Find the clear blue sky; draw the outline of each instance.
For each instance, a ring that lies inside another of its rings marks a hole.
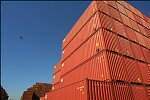
[[[23,91],[34,84],[36,82],[42,82],[51,83],[53,67],[56,62],[60,59],[61,55],[61,44],[63,39],[68,32],[84,11],[87,7],[91,1],[85,2],[81,1],[59,2],[54,1],[48,2],[49,1],[41,2],[42,1],[34,2],[30,1],[26,2],[22,1],[12,1],[14,2],[7,1],[3,1],[1,9],[1,47],[1,71],[2,85],[6,90],[10,97],[10,99],[19,100],[20,97]],[[150,16],[150,2],[139,2],[132,1],[128,2],[131,4],[145,14],[145,15]],[[24,39],[22,40],[18,38],[21,34]]]

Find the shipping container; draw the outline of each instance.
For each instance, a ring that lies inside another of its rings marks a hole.
[[[60,79],[61,71],[59,71],[53,75],[52,84],[52,85],[56,84],[60,82]]]
[[[53,73],[54,74],[58,72],[61,71],[61,60],[59,61],[58,62],[55,66],[54,64]]]
[[[143,61],[145,61],[145,59],[143,54],[139,45],[132,42],[131,43],[130,41],[131,45],[132,48],[136,59]]]
[[[74,83],[56,90],[57,89],[54,89],[50,92],[45,95],[47,95],[47,99],[50,100],[61,100],[59,99],[68,100],[87,100],[87,87],[86,83],[87,85],[86,81],[81,81]]]
[[[150,86],[146,86],[147,96],[148,94],[148,100],[150,100]]]
[[[72,39],[77,33],[79,30],[80,32],[80,30],[85,24],[92,16],[97,10],[96,3],[97,2],[93,1],[84,12],[82,15],[72,28],[64,39],[62,45],[63,50],[66,46],[66,45],[70,44],[69,43]]]
[[[139,70],[140,68],[140,73],[142,77],[144,85],[145,84],[150,84],[150,77],[148,77],[148,75],[150,72],[150,71],[146,63],[138,62]]]
[[[99,17],[99,12],[98,12],[96,13],[95,13],[91,19],[84,25],[86,26],[82,26],[84,27],[78,32],[74,38],[73,37],[71,42],[70,40],[70,42],[62,51],[62,61],[72,53],[79,47],[90,37],[95,34],[96,30],[99,28],[100,28],[99,22],[100,24]]]
[[[62,56],[60,61],[55,65],[53,74],[52,87],[52,91],[45,94],[44,98],[40,99],[49,100],[59,100],[63,98],[65,100],[150,100],[150,93],[149,89],[150,81],[150,25],[150,19],[125,1],[93,1],[88,7],[83,14],[69,32],[64,39],[62,43]]]
[[[132,92],[129,84],[127,83],[119,82],[116,82],[112,83],[112,85],[114,94],[115,100],[134,100],[133,95],[132,97]],[[135,100],[136,100],[136,99],[135,98]]]
[[[143,83],[142,77],[140,73],[139,67],[137,63],[138,62],[134,60],[129,58],[124,58],[124,64],[125,64],[128,75],[128,78],[129,82],[139,83]]]
[[[132,92],[133,94],[134,100],[148,100],[147,91],[146,93],[146,88],[144,86],[140,85],[131,85]]]

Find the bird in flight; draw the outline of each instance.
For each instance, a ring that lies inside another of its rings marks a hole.
[[[23,37],[21,36],[18,37],[22,40],[23,40]]]

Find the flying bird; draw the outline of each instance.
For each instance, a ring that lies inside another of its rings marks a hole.
[[[23,37],[21,36],[18,37],[22,40],[23,40]]]

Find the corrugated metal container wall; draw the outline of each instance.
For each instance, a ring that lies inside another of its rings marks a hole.
[[[147,48],[150,49],[150,38],[148,38],[144,37],[144,40]]]
[[[137,42],[138,41],[135,33],[134,30],[130,29],[132,28],[126,27],[125,26],[126,32],[126,33],[128,37],[131,41]]]
[[[150,86],[146,86],[146,88],[148,96],[148,100],[150,100]]]
[[[86,80],[82,81],[81,81],[70,85],[56,90],[55,89],[53,90],[49,93],[48,94],[48,100],[60,100],[61,97],[63,100],[87,100],[87,85]]]
[[[128,58],[124,58],[124,64],[125,62],[126,69],[128,73],[128,78],[129,82],[142,83],[143,82],[142,79],[138,66],[137,62],[135,60]]]
[[[76,23],[72,28],[64,39],[62,45],[62,49],[66,48],[65,47],[71,40],[82,27],[90,18],[91,16],[92,18],[92,16],[96,11],[97,10],[96,7],[96,3],[94,0],[88,7],[79,19]]]
[[[83,44],[83,41],[84,43],[87,39],[87,38],[92,36],[100,26],[99,23],[99,12],[98,12],[94,15],[93,16],[77,34],[68,45],[64,48],[62,52],[63,52],[62,57],[62,61],[67,57],[75,50]]]
[[[132,48],[136,59],[140,60],[145,61],[144,56],[141,50],[140,46],[132,42],[131,43],[130,41],[131,45]]]
[[[126,33],[124,24],[116,20],[112,21],[114,22],[115,29],[115,33],[117,33],[117,34],[122,36],[128,38]]]
[[[88,78],[90,79],[103,81],[108,80],[110,81],[111,79],[109,74],[109,70],[106,60],[107,62],[106,58],[107,60],[106,56],[106,52],[102,52],[100,53],[95,56],[91,58],[87,61],[82,64],[74,69],[70,71],[64,75],[61,76],[61,79],[63,79],[63,82],[61,82],[61,86],[63,87],[83,79]]]
[[[87,100],[115,100],[112,92],[112,88],[111,84],[107,82],[103,82],[99,81],[89,80],[88,83],[88,88],[89,86],[88,92],[89,94],[88,95],[89,99]]]
[[[131,47],[130,41],[128,41],[128,40],[121,37],[118,37],[121,49],[123,55],[129,56],[130,57],[135,58],[133,51]]]
[[[128,78],[125,66],[123,57],[117,54],[111,53],[112,52],[107,52],[106,55],[107,55],[107,59],[110,71],[110,73],[112,80],[119,80],[128,81]]]
[[[121,50],[120,45],[118,40],[118,36],[109,31],[108,31],[104,29],[103,28],[101,35],[102,33],[103,39],[103,43],[104,41],[105,48],[111,51],[113,51],[121,53]],[[100,41],[99,40],[99,42],[100,42]],[[112,44],[113,44],[113,45],[112,46]]]
[[[54,74],[61,70],[61,61],[60,61],[54,66],[53,73]]]
[[[141,47],[141,49],[143,53],[145,60],[147,63],[150,63],[150,50],[147,49],[143,47]]]
[[[125,83],[120,83],[114,82],[116,83],[112,83],[113,89],[115,100],[133,100],[132,92],[130,87],[129,84]],[[136,99],[135,98],[135,100],[136,100]],[[142,100],[142,99],[141,98],[141,100]],[[144,100],[144,99],[143,98],[143,100]]]
[[[149,79],[148,74],[149,70],[148,67],[146,63],[138,62],[139,70],[140,68],[140,73],[141,73],[144,84],[150,84],[149,81],[150,83],[150,77]]]
[[[59,82],[56,84],[52,85],[52,90],[61,88],[61,83]]]
[[[97,33],[90,38],[79,48],[71,55],[63,62],[62,63],[62,67],[63,67],[61,71],[62,71],[62,75],[69,71],[70,70],[74,68],[80,64],[94,55],[98,52],[105,48],[103,42],[99,42],[102,41],[102,36],[99,31]],[[100,47],[102,48],[99,48]]]
[[[60,83],[60,79],[61,71],[59,71],[53,75],[52,84],[53,85],[58,83],[59,81]]]
[[[143,37],[145,37],[137,32],[135,32],[139,43],[140,44],[144,46],[146,45],[144,40]]]
[[[135,100],[148,100],[148,98],[145,87],[144,86],[136,85],[131,85],[133,95]]]

